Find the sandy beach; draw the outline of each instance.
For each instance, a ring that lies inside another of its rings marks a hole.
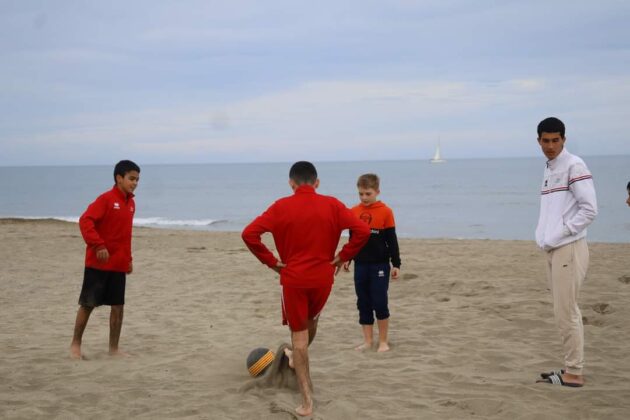
[[[240,390],[250,379],[244,361],[254,347],[276,348],[290,337],[288,329],[280,324],[279,276],[259,263],[246,249],[238,234],[134,228],[134,274],[128,277],[121,348],[132,356],[112,359],[107,353],[109,307],[96,308],[85,331],[83,351],[88,360],[70,360],[69,348],[83,273],[84,245],[77,224],[52,221],[32,221],[0,219],[0,316],[2,323],[0,330],[0,419],[99,419],[122,418],[171,419],[292,419],[300,398],[295,390],[274,386]],[[532,241],[402,239],[402,278],[390,284],[391,352],[382,354],[352,350],[361,340],[351,272],[340,274],[319,324],[319,334],[310,349],[311,373],[315,388],[315,419],[567,419],[630,419],[630,244],[590,243],[591,263],[580,301],[585,324],[586,386],[581,390],[535,383],[539,373],[562,367],[561,342],[555,326],[542,257]]]

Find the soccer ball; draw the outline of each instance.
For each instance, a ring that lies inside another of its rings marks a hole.
[[[272,363],[275,357],[274,353],[268,348],[259,347],[252,350],[249,354],[247,358],[247,368],[249,372],[252,377],[256,377],[262,375],[268,368]]]

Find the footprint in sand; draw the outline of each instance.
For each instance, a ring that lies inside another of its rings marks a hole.
[[[596,312],[602,314],[608,314],[613,312],[613,310],[612,306],[606,303],[599,303],[592,305],[592,309]]]
[[[604,325],[604,323],[602,320],[596,319],[590,319],[584,316],[582,316],[582,320],[584,325],[590,325],[599,327]]]
[[[188,252],[199,252],[205,250],[206,248],[202,246],[203,247],[188,247],[186,248]]]
[[[286,418],[296,419],[298,419],[298,417],[294,414],[292,409],[287,407],[284,407],[277,403],[272,401],[269,405],[269,411],[274,414],[281,414],[279,413],[285,414],[289,417]]]
[[[415,279],[419,277],[417,274],[409,273],[404,273],[402,276],[402,280],[410,280]]]
[[[618,280],[623,283],[626,284],[630,284],[630,275],[624,275],[620,277],[619,276]]]

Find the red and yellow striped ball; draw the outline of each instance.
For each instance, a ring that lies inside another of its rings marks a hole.
[[[274,353],[267,348],[260,347],[252,350],[249,354],[247,358],[247,367],[249,372],[252,377],[256,377],[262,375],[268,368],[272,363],[275,357]]]

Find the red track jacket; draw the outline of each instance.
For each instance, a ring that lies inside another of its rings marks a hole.
[[[346,229],[352,229],[353,236],[343,247],[339,255],[344,262],[350,260],[368,240],[370,235],[369,226],[358,218],[336,198],[318,194],[312,186],[302,185],[290,196],[278,200],[244,229],[242,233],[243,240],[254,255],[264,264],[274,268],[279,261],[261,241],[262,233],[271,232],[281,260],[286,266],[281,270],[280,281],[282,285],[305,288],[323,287],[333,285],[335,266],[331,265],[339,242],[341,232]]]
[[[87,246],[86,251],[85,263],[86,267],[107,271],[128,272],[132,260],[131,249],[132,225],[135,208],[135,204],[132,193],[128,197],[115,185],[112,189],[102,194],[92,203],[88,207],[79,220],[80,229]],[[111,257],[105,262],[99,262],[96,257],[96,251],[106,247]]]

